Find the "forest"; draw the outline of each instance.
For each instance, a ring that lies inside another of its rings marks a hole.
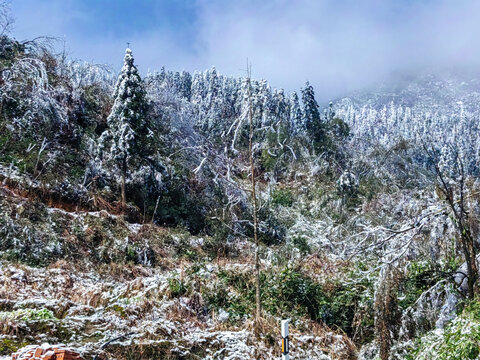
[[[478,258],[480,226],[479,146],[480,82],[463,73],[421,73],[319,105],[309,81],[297,92],[288,92],[251,77],[249,70],[240,78],[220,74],[214,67],[201,73],[162,69],[142,75],[135,63],[135,46],[126,49],[121,71],[73,59],[54,49],[54,39],[42,37],[27,41],[16,41],[5,25],[0,40],[0,355],[8,356],[29,344],[62,343],[80,352],[85,359],[271,359],[280,356],[280,319],[290,319],[290,355],[296,359],[459,359],[480,359],[480,322]]]

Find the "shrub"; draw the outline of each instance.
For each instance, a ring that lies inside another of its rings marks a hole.
[[[362,291],[369,285],[362,283],[357,286],[348,287],[338,283],[320,284],[298,270],[286,267],[281,271],[271,271],[261,273],[261,287],[262,305],[264,310],[274,316],[292,318],[307,317],[315,321],[322,322],[332,327],[338,327],[350,335],[354,333],[353,325],[356,312],[365,306],[361,303],[364,295]],[[254,279],[247,273],[236,273],[229,271],[223,271],[218,274],[222,282],[216,285],[214,289],[208,289],[203,295],[210,307],[221,308],[229,312],[233,319],[239,319],[254,313],[255,295]],[[361,324],[371,329],[373,325],[373,320],[369,322],[365,321]],[[368,337],[374,331],[366,331]]]
[[[428,262],[421,262],[415,261],[410,264],[406,275],[399,284],[400,297],[399,304],[400,308],[405,309],[414,304],[423,292],[427,290],[439,280],[432,263]]]
[[[291,191],[287,189],[278,189],[273,191],[272,196],[272,203],[275,205],[279,205],[287,207],[291,207],[293,205],[294,201],[294,197]]]
[[[170,298],[175,298],[180,297],[186,294],[188,289],[186,283],[182,280],[175,278],[169,278],[168,281]]]
[[[430,332],[418,340],[413,348],[408,355],[407,359],[412,360],[457,360],[478,359],[480,352],[480,305],[477,300],[466,307],[461,315],[454,320],[442,330],[438,329]]]
[[[261,154],[260,163],[263,169],[268,172],[274,170],[276,163],[277,159],[269,154],[268,150],[264,149]]]
[[[42,320],[46,320],[55,319],[53,312],[47,309],[43,308],[44,309],[22,309],[9,312],[0,312],[0,318],[5,318],[9,319],[25,321]]]
[[[302,255],[306,255],[310,253],[311,251],[311,249],[307,239],[305,237],[298,235],[293,238],[293,242],[294,246],[298,248],[298,249]]]

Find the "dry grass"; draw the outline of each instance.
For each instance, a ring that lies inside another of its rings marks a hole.
[[[101,264],[95,268],[97,272],[102,277],[120,282],[131,281],[138,278],[149,276],[153,275],[153,271],[151,268],[139,265],[127,264],[110,263],[108,264]]]
[[[302,261],[301,266],[301,271],[309,275],[310,275],[318,280],[322,280],[327,279],[330,281],[343,277],[346,271],[350,268],[351,264],[349,261],[339,260],[333,260],[324,255],[319,254],[318,252],[307,257]]]
[[[310,333],[315,336],[313,339],[315,346],[320,346],[324,352],[329,353],[332,360],[357,360],[357,349],[355,345],[347,335],[340,331],[335,331],[323,324],[321,324],[311,321],[309,327]]]

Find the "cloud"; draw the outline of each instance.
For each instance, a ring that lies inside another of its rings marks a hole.
[[[324,100],[371,84],[389,77],[392,72],[414,70],[425,67],[480,66],[480,43],[477,39],[480,34],[480,2],[472,1],[312,1],[302,1],[272,1],[264,5],[257,5],[252,1],[240,1],[238,6],[231,6],[219,1],[214,6],[210,0],[203,3],[201,20],[202,30],[202,57],[222,70],[233,73],[249,57],[253,64],[254,74],[271,80],[276,85],[292,89],[300,87],[307,78],[313,83],[318,95]]]
[[[17,23],[20,28],[17,33],[35,35],[41,34],[66,35],[74,57],[120,65],[126,40],[132,42],[136,60],[142,71],[157,69],[164,65],[173,70],[202,70],[214,65],[222,73],[241,77],[247,58],[252,62],[254,77],[268,79],[275,86],[297,91],[307,79],[313,84],[320,99],[324,101],[388,78],[392,72],[415,70],[424,68],[461,67],[480,67],[480,2],[473,0],[298,0],[294,1],[274,0],[261,2],[250,0],[201,0],[186,2],[163,1],[154,11],[137,12],[130,22],[132,28],[131,35],[115,30],[118,23],[130,19],[124,11],[100,18],[102,11],[94,12],[72,0],[49,0],[40,2],[31,0],[16,0]],[[98,31],[82,31],[82,27],[93,24],[97,21],[110,21]],[[116,0],[134,5],[135,1]]]

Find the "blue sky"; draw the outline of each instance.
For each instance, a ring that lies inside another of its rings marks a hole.
[[[188,52],[192,51],[194,42],[190,40],[195,37],[196,4],[192,1],[180,0],[160,1],[138,0],[134,1],[126,0],[24,0],[13,0],[11,9],[15,19],[14,35],[18,40],[28,39],[41,35],[53,36],[66,40],[68,50],[72,57],[97,62],[117,65],[125,48],[126,41],[131,42],[133,50],[138,42],[144,47],[145,38],[149,39],[152,53],[158,51],[155,39],[165,43],[167,38],[169,45],[178,44],[178,49],[182,49]],[[162,64],[159,58],[157,63],[142,62],[145,64],[152,65]]]
[[[321,99],[332,98],[389,77],[392,72],[423,68],[464,67],[480,67],[480,0],[266,0],[262,1],[244,0],[40,0],[12,0],[12,11],[16,21],[13,35],[20,40],[33,38],[40,35],[51,35],[65,40],[71,57],[120,67],[126,42],[130,42],[136,61],[142,73],[159,69],[163,65],[172,70],[203,70],[215,65],[220,73],[241,76],[247,56],[253,64],[253,75],[258,78],[266,78],[275,86],[293,90],[300,88],[306,80],[312,82]]]

